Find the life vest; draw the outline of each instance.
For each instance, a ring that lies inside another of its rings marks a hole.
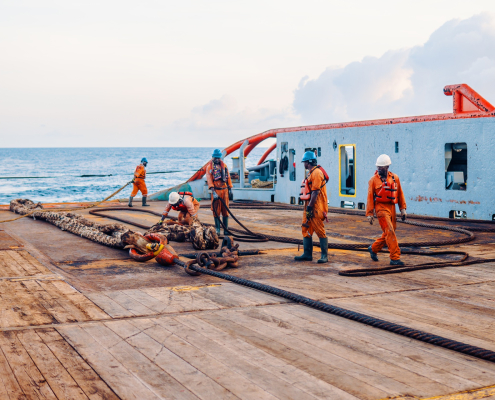
[[[311,191],[310,186],[311,182],[307,179],[309,178],[305,178],[302,182],[301,187],[301,192],[299,196],[300,200],[310,200],[312,189]],[[324,187],[329,180],[329,177],[325,170],[320,166],[319,165],[315,167],[319,169],[323,172],[325,182],[322,186],[322,188]]]
[[[385,182],[381,177],[382,181],[382,185],[378,192],[374,196],[375,202],[383,203],[387,203],[398,204],[398,198],[397,191],[398,193],[397,184],[394,175],[391,176],[393,181],[389,187],[387,180],[385,178]]]
[[[172,209],[176,211],[188,212],[187,206],[183,203],[185,202],[182,202],[178,205],[174,205],[173,204]],[[178,192],[179,195],[182,196],[182,200],[184,200],[184,198],[186,195],[191,196],[192,200],[194,200],[193,194],[190,192]]]

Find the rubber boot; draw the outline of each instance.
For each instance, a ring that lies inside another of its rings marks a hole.
[[[400,260],[390,260],[390,265],[402,266],[406,264],[403,262],[399,259]]]
[[[378,254],[372,251],[372,247],[371,244],[368,248],[368,250],[370,254],[372,260],[376,262],[379,261],[377,255]]]
[[[321,258],[316,262],[319,263],[327,263],[328,261],[328,238],[321,238],[319,239],[321,251]]]
[[[146,203],[147,199],[147,196],[143,196],[142,199],[142,206],[151,206]]]
[[[133,207],[132,203],[133,201],[133,197],[131,196],[129,197],[129,201],[128,205],[129,207]]]
[[[224,235],[228,235],[228,224],[229,218],[228,216],[224,216],[223,219],[224,231]]]
[[[220,234],[220,229],[221,225],[220,222],[220,218],[215,217],[214,219],[215,223],[216,232],[219,237]]]
[[[312,261],[313,245],[312,238],[310,237],[304,237],[303,240],[303,245],[304,251],[303,255],[299,256],[297,256],[293,259],[296,261]]]

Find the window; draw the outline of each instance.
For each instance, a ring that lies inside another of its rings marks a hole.
[[[395,144],[395,153],[399,153],[399,142],[396,141]]]
[[[445,186],[447,190],[466,190],[467,180],[467,143],[447,143],[445,146]]]
[[[358,209],[363,210],[367,209],[366,208],[366,204],[361,202],[359,203],[358,204]]]
[[[339,190],[341,196],[356,197],[356,185],[355,162],[355,145],[339,145]]]
[[[289,152],[289,177],[290,181],[295,181],[296,179],[296,171],[295,158],[295,154],[296,154],[294,149],[290,149]]]

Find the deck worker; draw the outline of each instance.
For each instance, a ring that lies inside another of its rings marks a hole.
[[[377,170],[369,182],[366,215],[369,222],[373,225],[374,215],[376,214],[378,221],[383,232],[382,236],[373,243],[368,249],[373,261],[378,261],[377,253],[386,245],[390,253],[390,265],[405,265],[400,259],[401,254],[395,233],[396,229],[396,204],[398,204],[403,222],[406,218],[406,202],[399,178],[397,175],[389,171],[391,160],[388,155],[383,154],[378,157],[376,164]]]
[[[228,225],[228,210],[221,201],[213,201],[219,198],[223,200],[228,208],[229,202],[229,196],[231,195],[232,183],[229,171],[226,165],[221,159],[222,153],[220,149],[214,149],[212,156],[212,160],[207,164],[206,171],[206,175],[208,186],[211,191],[211,198],[212,204],[211,208],[213,212],[217,234],[220,235],[220,215],[222,216],[224,228],[224,235],[227,235]]]
[[[179,212],[178,217],[178,222],[188,224],[186,225],[191,225],[194,220],[198,220],[198,211],[200,207],[199,201],[194,198],[191,192],[171,192],[169,196],[169,202],[163,213],[160,223],[162,223],[172,209]]]
[[[306,182],[308,186],[310,195],[309,200],[305,200],[302,229],[304,254],[300,256],[295,256],[295,261],[312,261],[313,251],[313,244],[312,236],[315,232],[319,239],[321,251],[321,258],[316,262],[321,263],[328,263],[328,240],[323,222],[327,219],[328,207],[328,201],[326,184],[328,180],[328,176],[325,171],[321,167],[317,165],[317,160],[314,152],[308,151],[304,153],[302,160],[305,169],[309,171],[309,175]]]
[[[128,207],[133,207],[132,202],[135,195],[141,190],[142,196],[142,206],[150,206],[146,204],[147,198],[147,189],[145,181],[146,175],[146,167],[148,162],[145,157],[141,159],[141,163],[137,166],[134,174],[133,183],[133,189],[129,199]]]

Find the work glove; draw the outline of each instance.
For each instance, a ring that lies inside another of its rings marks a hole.
[[[135,178],[133,178],[131,182],[132,183],[134,183],[135,182]]]
[[[402,209],[401,211],[400,209],[401,216],[401,220],[404,221],[406,220],[407,212],[406,214],[406,209]]]
[[[228,189],[228,193],[229,199],[232,198],[232,188],[229,187]]]
[[[163,218],[159,220],[157,224],[161,224],[159,225],[163,224],[164,220],[164,218]]]
[[[307,206],[306,211],[306,219],[309,220],[314,217],[313,207],[311,206]]]
[[[213,198],[215,200],[219,199],[219,197],[215,190],[212,190]]]
[[[367,218],[370,224],[373,225],[374,217],[375,216],[367,216]]]

